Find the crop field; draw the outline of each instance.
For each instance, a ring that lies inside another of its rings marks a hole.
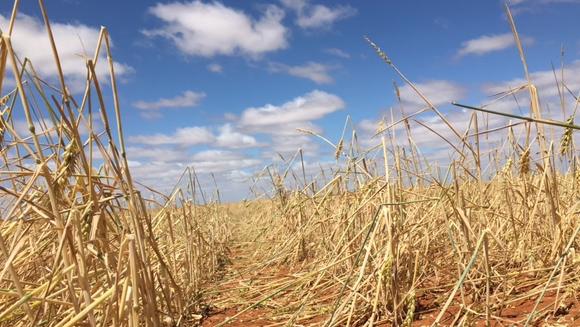
[[[490,129],[488,122],[503,113],[458,103],[456,108],[471,113],[467,125],[448,120],[372,39],[367,38],[368,53],[376,62],[377,74],[394,74],[413,89],[425,108],[398,119],[386,116],[376,128],[374,147],[358,142],[357,131],[347,119],[339,139],[306,129],[300,131],[332,148],[336,165],[306,174],[301,148],[278,164],[256,173],[256,185],[270,190],[238,204],[205,199],[194,169],[186,168],[170,193],[162,192],[133,179],[126,148],[121,104],[109,31],[103,26],[91,57],[86,58],[85,92],[72,96],[63,75],[45,7],[41,8],[52,47],[38,50],[52,54],[59,74],[56,85],[43,79],[34,63],[13,50],[11,36],[19,12],[16,1],[9,25],[1,31],[0,73],[0,326],[529,326],[580,326],[580,170],[574,136],[580,90],[570,89],[560,68],[554,68],[554,80],[563,108],[551,108],[552,115],[545,114],[536,85],[529,79],[525,54],[512,15],[506,6],[507,23],[511,27],[524,72],[524,84],[499,94],[496,98],[523,97],[529,110],[509,117],[510,123]],[[435,165],[416,145],[416,134],[410,123],[416,115],[432,111],[462,142],[455,142],[436,134],[452,153],[447,165]],[[16,117],[25,117],[26,127],[16,126]]]

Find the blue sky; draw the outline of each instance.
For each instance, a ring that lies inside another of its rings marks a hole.
[[[237,1],[213,2],[50,0],[47,6],[69,83],[74,87],[84,76],[83,46],[91,54],[101,25],[109,29],[114,44],[113,54],[118,66],[122,109],[131,160],[136,178],[161,189],[169,189],[185,166],[194,166],[209,185],[209,172],[215,173],[225,199],[238,199],[247,195],[248,177],[282,155],[288,157],[298,148],[304,148],[307,162],[314,167],[319,163],[332,161],[334,150],[317,139],[295,131],[299,127],[316,131],[335,141],[339,139],[347,115],[351,116],[365,145],[373,145],[370,136],[380,118],[392,107],[396,117],[402,112],[391,87],[394,79],[400,87],[404,111],[410,113],[423,107],[421,101],[375,54],[362,37],[367,34],[386,51],[400,69],[461,128],[465,128],[467,115],[446,105],[451,99],[477,105],[486,102],[491,94],[519,83],[524,74],[501,1],[358,1],[354,2],[305,0]],[[523,40],[529,65],[538,84],[546,87],[545,104],[555,101],[554,89],[550,87],[551,63],[559,67],[561,45],[565,50],[567,85],[576,92],[580,86],[580,42],[577,19],[580,13],[579,1],[549,0],[512,0],[512,9]],[[13,37],[16,51],[43,66],[39,72],[49,80],[55,77],[48,49],[40,50],[44,33],[37,1],[23,1]],[[427,153],[442,149],[441,141],[417,125],[418,143]],[[0,3],[0,27],[4,28],[12,6],[9,0]],[[516,111],[514,102],[497,105],[496,110]],[[428,113],[420,117],[439,129],[440,123]]]

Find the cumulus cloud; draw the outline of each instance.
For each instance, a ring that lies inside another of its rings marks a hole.
[[[136,144],[153,145],[169,145],[186,146],[206,144],[224,148],[237,149],[257,147],[262,146],[253,136],[245,134],[239,131],[231,124],[225,124],[218,128],[217,136],[212,132],[212,128],[204,126],[195,126],[178,128],[172,133],[167,134],[161,133],[146,135],[129,136],[129,141]],[[140,155],[149,157],[147,152],[142,151]],[[150,158],[155,158],[154,152],[151,152]],[[165,157],[161,155],[159,158]]]
[[[515,9],[521,9],[521,6],[530,5],[540,5],[561,4],[566,4],[564,3],[576,4],[580,3],[580,0],[510,0],[509,3],[510,5],[515,6]]]
[[[455,145],[460,145],[462,141],[458,139],[454,132],[438,117],[430,112],[420,115],[409,120],[412,143],[417,146],[421,156],[431,164],[448,164],[451,157],[457,158],[456,150],[450,145],[443,138]],[[473,144],[474,140],[474,127],[470,124],[474,112],[465,110],[453,110],[446,114],[446,118],[460,134],[468,133],[467,141]],[[381,138],[373,137],[379,126],[390,125],[392,121],[388,118],[382,125],[379,120],[366,119],[358,123],[359,141],[365,147],[370,148],[381,144]],[[511,123],[510,119],[502,116],[477,113],[480,133],[489,130],[501,128]],[[484,133],[480,135],[479,140],[482,153],[497,146],[506,140],[505,130],[498,130],[492,133]],[[403,147],[409,147],[403,122],[390,128],[389,132],[400,136],[396,138],[397,145]],[[514,128],[517,137],[522,126],[517,124]],[[495,106],[490,108],[497,110]]]
[[[98,41],[100,29],[77,23],[59,23],[52,22],[51,26],[60,59],[63,72],[68,85],[73,93],[84,89],[87,72],[85,58],[92,58]],[[41,78],[54,78],[58,75],[57,67],[54,61],[48,36],[44,23],[38,19],[21,13],[17,18],[11,40],[16,53],[22,61],[25,57],[30,59],[35,69]],[[97,63],[96,71],[100,78],[101,83],[107,83],[108,67],[104,51],[102,51]],[[118,77],[125,76],[134,71],[130,66],[120,63],[115,63],[115,72]],[[10,18],[0,15],[0,27],[5,31]]]
[[[65,123],[60,123],[55,126],[51,120],[46,119],[41,121],[37,120],[33,120],[34,129],[36,135],[41,135],[54,137],[58,137],[59,131],[65,127]],[[21,138],[26,138],[31,135],[26,119],[14,119],[12,126],[17,136]],[[86,136],[90,133],[88,127],[89,123],[87,119],[83,119],[78,122],[78,131],[80,136]],[[100,117],[94,115],[92,125],[93,133],[98,134],[101,129],[103,129],[103,125]]]
[[[270,63],[269,68],[270,72],[280,73],[284,73],[296,77],[308,79],[318,84],[326,84],[333,83],[334,79],[330,76],[330,72],[334,67],[315,62],[309,62],[303,65],[291,66],[279,63]]]
[[[273,135],[272,140],[272,145],[271,150],[277,154],[287,155],[290,154],[294,154],[298,149],[302,149],[303,153],[312,155],[317,153],[319,149],[319,145],[315,142],[317,141],[313,136],[296,133],[297,134],[290,137],[286,135]],[[266,152],[266,156],[275,157],[272,153]]]
[[[132,105],[141,111],[141,115],[146,118],[159,118],[161,115],[160,110],[164,109],[193,107],[197,106],[206,95],[205,93],[188,90],[179,95],[171,98],[163,98],[149,102],[141,100],[134,103]]]
[[[291,10],[299,11],[304,9],[304,7],[306,7],[308,0],[281,0],[281,3],[288,8],[293,9]]]
[[[248,148],[260,146],[258,142],[253,136],[247,135],[235,130],[231,124],[226,124],[220,127],[220,132],[216,139],[216,145],[220,147],[231,148]]]
[[[436,106],[448,103],[454,100],[458,100],[464,96],[466,92],[464,88],[456,83],[445,80],[434,80],[421,83],[415,83],[415,86]],[[415,92],[408,84],[399,89],[401,100],[404,105],[417,106],[426,106],[426,104]]]
[[[134,179],[139,182],[152,187],[163,192],[169,192],[173,187],[183,172],[187,168],[187,164],[180,162],[151,161],[142,163],[138,166],[131,169],[131,172]]]
[[[296,20],[296,24],[303,29],[312,29],[329,28],[337,21],[348,18],[356,14],[357,10],[350,6],[337,6],[333,8],[318,4],[311,4],[306,0],[281,0],[283,5],[295,11],[297,16]]]
[[[188,166],[194,168],[201,182],[208,179],[208,173],[226,173],[254,167],[261,164],[261,160],[249,157],[241,153],[211,149],[198,152],[186,159],[178,161],[160,160],[138,161],[133,161],[140,163],[133,167],[132,172],[135,178],[141,182],[163,188],[165,190],[169,190]],[[228,182],[222,179],[220,184],[224,185]]]
[[[315,154],[319,148],[312,136],[303,134],[299,129],[322,133],[322,129],[313,122],[329,114],[342,109],[346,105],[339,96],[316,90],[278,106],[272,105],[246,109],[238,116],[232,114],[228,115],[230,122],[218,127],[213,134],[210,127],[191,127],[177,129],[174,133],[133,136],[129,138],[130,142],[148,145],[174,145],[182,147],[193,145],[205,145],[225,149],[240,149],[264,147],[267,145],[267,149],[261,151],[261,157],[273,158],[278,153],[289,154],[301,148],[308,154]],[[261,134],[265,139],[261,143],[253,134]],[[220,150],[219,154],[231,153],[225,150]],[[148,151],[140,156],[149,155]],[[200,160],[200,156],[194,158]],[[219,152],[210,152],[214,154]]]
[[[223,72],[223,68],[220,64],[214,63],[212,63],[208,65],[207,68],[210,72],[217,73],[221,73]]]
[[[343,100],[337,96],[323,91],[315,90],[311,92],[296,98],[279,106],[269,104],[265,106],[256,108],[247,108],[242,114],[239,121],[240,126],[249,130],[256,131],[261,131],[279,128],[283,128],[288,125],[304,124],[321,118],[329,114],[342,109],[345,105]]]
[[[199,1],[183,2],[160,3],[150,8],[148,12],[163,21],[164,25],[157,29],[144,30],[144,35],[162,37],[171,41],[184,55],[195,56],[212,57],[218,55],[233,55],[240,54],[252,56],[258,56],[268,52],[286,48],[288,44],[288,31],[282,23],[284,12],[278,7],[272,5],[267,7],[259,19],[254,19],[244,12],[227,6],[219,2],[206,3]]]
[[[260,133],[270,136],[270,142],[267,149],[262,153],[263,157],[271,159],[280,154],[286,155],[294,153],[301,148],[307,155],[316,155],[319,147],[316,143],[316,139],[310,135],[305,135],[300,129],[316,133],[323,133],[322,129],[313,122],[333,112],[343,109],[345,105],[342,99],[338,96],[321,91],[316,90],[277,106],[269,104],[259,108],[249,108],[243,111],[238,120],[238,125],[240,129],[253,133]]]
[[[303,149],[305,156],[312,158],[318,155],[319,144],[317,139],[296,129],[300,128],[322,134],[322,129],[314,122],[345,107],[344,101],[338,96],[318,90],[315,90],[280,105],[267,105],[260,107],[248,108],[238,115],[229,115],[230,122],[220,126],[195,126],[178,128],[174,132],[132,136],[128,138],[130,145],[128,149],[129,157],[133,160],[139,160],[139,165],[134,167],[136,179],[151,185],[165,185],[170,190],[171,182],[179,177],[185,167],[193,167],[202,179],[208,179],[209,173],[217,173],[218,185],[228,185],[228,190],[232,187],[238,192],[249,185],[230,181],[228,176],[242,176],[245,181],[258,166],[262,165],[265,158],[269,162],[280,154],[286,157],[294,153],[299,149]],[[242,149],[261,147],[258,152],[244,153]],[[240,198],[234,192],[231,197]],[[210,149],[201,150],[206,147]]]
[[[208,144],[214,141],[215,137],[212,133],[209,128],[205,127],[191,126],[193,127],[188,127],[178,128],[173,134],[166,134],[160,133],[149,135],[138,135],[129,137],[129,141],[135,143],[149,145],[189,145]]]
[[[379,129],[379,122],[371,119],[362,119],[357,125],[358,129],[362,130],[362,132],[368,134],[372,135],[376,133]]]
[[[555,79],[554,72],[550,69],[535,71],[530,73],[530,78],[532,82],[536,87],[538,91],[540,102],[540,110],[542,117],[560,121],[566,121],[576,105],[576,100],[575,96],[580,93],[580,60],[576,60],[564,68],[564,82],[566,87],[563,91],[561,99],[558,89],[559,83],[561,86],[560,73],[557,74],[558,82]],[[531,116],[529,94],[527,90],[523,89],[516,93],[500,100],[491,102],[487,107],[492,110],[507,113],[513,113],[525,116]],[[491,96],[505,92],[511,89],[515,89],[527,84],[526,80],[522,78],[516,78],[502,82],[496,82],[492,84],[486,84],[482,87],[483,92]],[[557,143],[562,132],[558,129],[545,125],[546,131],[551,130],[556,134],[546,133],[547,140],[553,140]]]
[[[188,166],[195,170],[197,178],[201,186],[206,192],[214,187],[214,177],[223,196],[227,199],[239,200],[241,195],[246,193],[249,185],[239,178],[233,180],[232,177],[244,175],[249,177],[256,166],[262,164],[262,159],[251,156],[241,152],[212,148],[205,150],[200,150],[196,147],[190,147],[194,152],[173,145],[153,146],[128,146],[127,151],[134,178],[141,183],[153,187],[162,192],[168,192],[173,189],[175,183]],[[211,174],[215,174],[212,178]]]
[[[216,173],[237,170],[255,166],[261,163],[261,160],[248,157],[242,153],[230,151],[210,149],[210,150],[201,151],[193,155],[192,160],[192,164],[198,173]]]
[[[455,150],[438,136],[431,131],[415,121],[419,121],[452,142],[457,144],[459,140],[447,125],[432,113],[427,112],[410,120],[413,141],[423,151],[426,158],[430,161],[440,160],[447,163]],[[477,113],[478,117],[480,135],[479,140],[482,153],[493,150],[504,144],[507,139],[505,126],[512,126],[516,139],[523,141],[527,135],[522,121],[498,115]],[[537,88],[540,95],[541,110],[543,117],[562,121],[568,118],[561,113],[559,94],[553,71],[546,69],[529,73],[532,82]],[[522,90],[517,93],[499,100],[487,100],[483,103],[475,104],[498,112],[511,113],[526,116],[530,115],[529,104],[529,95],[526,90]],[[448,121],[461,133],[467,132],[473,142],[474,128],[468,131],[472,117],[475,112],[468,110],[461,110],[456,108],[446,114]],[[483,92],[490,96],[495,96],[511,89],[517,88],[528,83],[522,78],[515,78],[510,80],[483,85]],[[564,77],[566,85],[575,96],[580,89],[580,59],[573,62],[564,69]],[[364,120],[358,124],[360,131],[361,138],[370,145],[376,145],[379,140],[370,138],[376,131],[380,123],[376,120]],[[547,140],[557,142],[563,131],[545,126]],[[428,93],[427,97],[436,102],[442,102],[446,98],[457,98],[463,93],[450,90],[456,89],[451,87],[447,97],[443,97],[439,100]],[[575,102],[574,98],[567,90],[564,95],[567,111],[566,115],[570,114]],[[393,129],[401,133],[402,123]],[[398,142],[406,142],[406,138],[397,138]],[[423,86],[417,85],[421,90],[425,90]],[[395,120],[399,119],[395,112]],[[485,131],[494,131],[486,134]]]
[[[184,151],[165,146],[155,147],[142,147],[131,146],[127,147],[128,157],[135,159],[146,159],[158,161],[173,162],[183,161],[187,159],[187,155]]]
[[[39,121],[33,121],[34,129],[36,135],[45,135],[57,136],[57,131],[55,127],[50,120],[48,121],[40,123]],[[16,134],[21,138],[25,138],[31,135],[28,125],[27,121],[23,119],[15,119],[12,126]]]
[[[530,73],[530,78],[532,82],[538,89],[541,96],[546,97],[554,97],[558,96],[558,90],[556,82],[554,78],[554,73],[551,69],[536,71]],[[578,92],[580,89],[580,60],[575,60],[564,68],[564,75],[566,86],[574,92]],[[518,87],[527,83],[527,81],[522,78],[516,78],[508,81],[497,83],[484,85],[483,91],[491,95],[506,91],[510,89]]]
[[[458,58],[468,55],[481,55],[506,49],[514,45],[515,43],[513,35],[510,33],[503,33],[505,34],[486,35],[480,36],[480,37],[462,42],[461,47],[457,53]],[[530,37],[520,37],[523,44],[533,44],[534,39]]]
[[[351,58],[351,55],[345,51],[338,48],[329,48],[325,49],[325,52],[334,56],[342,58],[347,59]]]

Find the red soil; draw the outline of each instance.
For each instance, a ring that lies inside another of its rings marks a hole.
[[[554,313],[555,291],[546,292],[536,311],[534,326],[580,326],[580,304],[577,293],[567,299],[564,305]],[[492,312],[491,326],[522,326],[535,305],[538,297],[532,297],[500,307]],[[273,309],[267,306],[258,306],[243,313],[230,322],[226,326],[238,327],[247,326],[283,326],[286,321],[277,319]],[[437,296],[432,293],[426,293],[418,297],[414,319],[412,326],[431,326],[441,309],[442,303],[438,303]],[[208,317],[204,318],[201,325],[205,327],[215,326],[234,316],[247,307],[233,307],[222,309],[213,308],[210,312]],[[278,279],[287,278],[292,275],[292,270],[287,267],[271,267],[252,273],[254,280],[265,280],[272,281]],[[457,314],[460,309],[461,298],[457,297],[445,314],[440,322],[442,326],[448,326],[457,320]],[[239,276],[240,280],[234,279],[218,285],[222,297],[230,292],[234,292],[240,281],[249,276]],[[302,320],[294,326],[321,326],[329,316],[322,314],[307,320]],[[234,271],[242,270],[249,259],[242,255],[234,256],[232,267],[227,270]],[[485,326],[485,315],[472,320],[476,326]],[[286,299],[283,292],[273,299],[283,304]],[[376,326],[390,326],[390,322],[377,322]],[[434,286],[435,281],[426,281],[425,285]],[[522,284],[530,280],[528,278],[522,277]],[[324,296],[326,304],[332,300]],[[241,248],[233,252],[240,254]],[[521,289],[518,293],[522,293],[528,289]],[[477,310],[481,312],[481,304]],[[463,309],[461,315],[466,314]],[[440,293],[444,298],[444,293]],[[211,299],[207,300],[212,303]]]

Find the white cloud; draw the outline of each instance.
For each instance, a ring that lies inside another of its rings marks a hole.
[[[190,166],[195,168],[196,173],[200,174],[225,172],[253,167],[261,163],[261,160],[248,157],[242,154],[229,151],[215,150],[205,150],[195,154],[189,159],[177,162],[160,161],[156,160],[145,162],[139,162],[139,165],[135,166],[133,171],[138,180],[145,180],[151,183],[156,183],[160,180],[173,181],[174,183],[186,167]]]
[[[133,168],[138,167],[142,165],[142,163],[138,161],[128,160],[128,164],[129,168]]]
[[[210,149],[210,150],[201,151],[193,155],[192,160],[192,164],[195,168],[197,172],[203,173],[210,172],[214,172],[214,173],[247,168],[261,163],[261,160],[248,157],[242,153],[223,150]]]
[[[187,159],[188,155],[181,150],[165,146],[161,147],[142,147],[128,146],[127,149],[128,157],[134,159],[147,159],[156,161],[173,162],[183,161]]]
[[[472,54],[477,55],[481,55],[492,52],[503,50],[512,46],[515,44],[514,38],[511,33],[503,33],[505,34],[488,35],[484,35],[477,38],[462,42],[461,48],[458,50],[457,55],[459,57]],[[528,37],[520,37],[523,44],[532,44],[535,39]]]
[[[210,127],[204,127],[197,126],[178,128],[174,133],[168,134],[161,133],[149,135],[144,135],[130,136],[129,141],[133,143],[149,145],[173,145],[186,146],[206,144],[224,148],[237,149],[256,147],[263,146],[253,136],[245,134],[237,130],[230,124],[225,124],[220,127],[217,136],[213,133]],[[163,160],[174,157],[179,158],[179,153],[174,152],[167,149],[163,151],[160,149],[152,149],[146,150],[138,148],[132,148],[136,154],[135,157],[142,157],[159,160]]]
[[[220,64],[214,63],[212,63],[208,65],[207,68],[210,72],[217,73],[221,73],[223,72],[223,68]]]
[[[554,97],[558,96],[558,88],[554,77],[554,73],[551,69],[549,70],[536,71],[529,74],[533,84],[537,87],[539,94],[543,97]],[[564,67],[564,77],[566,86],[573,92],[578,92],[580,89],[580,60],[576,60]],[[509,81],[485,85],[484,86],[484,92],[490,95],[500,93],[527,83],[523,78],[516,78]],[[556,73],[559,79],[560,77],[560,71]]]
[[[525,5],[525,4],[536,5],[543,5],[556,4],[563,3],[561,4],[568,3],[575,4],[580,3],[580,1],[578,0],[510,0],[509,3],[514,6]]]
[[[230,112],[226,112],[225,114],[224,112],[224,119],[227,121],[234,121],[238,119],[236,118],[238,118],[236,114]]]
[[[277,73],[282,72],[292,76],[308,79],[318,84],[326,84],[333,83],[334,79],[330,76],[329,72],[333,69],[333,67],[326,65],[314,62],[309,62],[303,65],[291,66],[279,63],[270,63],[269,68],[271,72],[275,72]]]
[[[444,80],[434,80],[422,83],[415,83],[415,85],[425,96],[428,99],[436,106],[448,103],[454,100],[457,100],[461,98],[465,95],[465,89],[459,85],[453,82]],[[400,88],[400,97],[404,105],[417,106],[423,107],[427,105],[415,92],[408,84]]]
[[[411,129],[411,139],[424,157],[431,164],[437,163],[442,164],[449,163],[449,159],[453,156],[457,157],[456,151],[453,147],[440,137],[441,136],[456,146],[461,145],[461,141],[449,127],[435,114],[429,112],[417,117],[413,117],[409,122]],[[363,120],[357,124],[359,132],[359,142],[368,148],[381,144],[381,139],[377,137],[373,138],[378,126],[390,125],[391,121],[389,117],[385,123],[380,124],[378,120]],[[446,114],[446,118],[457,131],[463,135],[470,124],[473,112],[456,108]],[[496,115],[478,114],[479,131],[481,132],[505,126],[511,121],[507,117]],[[480,135],[480,149],[483,153],[488,149],[495,148],[506,139],[506,130],[499,130],[495,132]],[[388,130],[397,134],[396,140],[398,146],[409,147],[407,135],[402,122]],[[522,125],[513,127],[517,136]],[[475,130],[472,125],[468,135],[473,135]],[[473,144],[475,138],[472,136],[467,140]],[[416,120],[429,127],[428,128],[416,122]],[[493,110],[497,110],[497,107],[489,107]]]
[[[326,54],[327,53],[341,58],[347,59],[351,58],[351,55],[345,51],[338,48],[329,48],[325,49]]]
[[[323,130],[312,122],[317,120],[344,107],[344,102],[338,96],[316,90],[278,106],[268,105],[258,108],[249,108],[242,113],[238,123],[241,128],[256,133],[268,134],[271,138],[270,144],[267,150],[262,153],[263,157],[273,159],[279,154],[286,155],[294,154],[298,149],[302,149],[306,155],[316,155],[319,148],[316,138],[310,135],[306,135],[298,129],[321,134]]]
[[[219,173],[253,167],[261,163],[261,160],[248,157],[240,153],[230,151],[218,150],[213,149],[196,153],[192,158],[192,165],[198,173]]]
[[[272,139],[272,143],[271,150],[277,153],[284,155],[294,154],[298,149],[302,149],[304,154],[313,155],[318,154],[319,145],[316,143],[317,139],[310,135],[305,135],[294,130],[295,135],[273,135]],[[273,154],[265,153],[271,157],[273,157]]]
[[[65,78],[68,86],[73,93],[84,89],[87,72],[85,57],[92,58],[96,47],[99,35],[99,29],[76,23],[58,23],[52,22],[51,26]],[[16,21],[11,39],[14,49],[22,61],[25,57],[30,59],[37,73],[43,78],[56,78],[58,73],[45,26],[43,22],[31,16],[20,14]],[[109,72],[104,49],[102,49],[101,55],[98,60],[96,70],[101,83],[107,83],[110,78],[105,78]],[[118,78],[124,76],[134,71],[130,66],[115,62],[115,72]],[[0,28],[6,30],[9,22],[8,18],[0,15]]]
[[[228,172],[226,176],[227,179],[233,182],[238,183],[245,183],[249,182],[252,176],[252,174],[242,170],[233,170],[229,172]]]
[[[564,80],[566,87],[571,91],[563,90],[563,97],[565,114],[563,114],[561,98],[558,89],[558,85],[554,77],[554,73],[551,69],[532,72],[530,74],[530,78],[532,82],[536,87],[539,95],[542,118],[546,118],[561,121],[567,120],[576,104],[575,96],[579,94],[580,90],[580,60],[576,60],[564,68]],[[518,92],[488,106],[491,110],[508,113],[513,113],[525,116],[531,116],[529,94],[525,88]],[[491,83],[483,86],[483,91],[487,94],[491,96],[505,92],[527,84],[527,81],[521,78],[516,78],[508,81]],[[557,145],[562,132],[560,128],[554,128],[547,125],[544,127],[546,131],[552,130],[555,134],[546,133],[546,137],[548,141],[553,140]],[[558,82],[560,82],[560,72],[557,71]]]
[[[204,156],[203,160],[190,160],[179,162],[162,162],[158,161],[142,162],[131,170],[135,180],[146,185],[151,186],[160,191],[167,193],[172,190],[178,179],[187,167],[192,167],[195,171],[201,189],[196,189],[197,196],[196,197],[198,201],[207,201],[216,200],[214,180],[219,190],[221,199],[227,201],[237,201],[249,195],[248,188],[247,177],[251,176],[248,170],[253,171],[257,165],[261,165],[261,160],[250,158],[242,154],[236,154],[224,153],[221,157],[217,156],[212,156],[210,152],[199,156]],[[206,195],[202,198],[200,191]],[[212,177],[209,173],[216,174]]]
[[[158,118],[162,115],[158,112],[163,109],[174,108],[180,108],[193,107],[197,106],[206,95],[205,93],[201,92],[196,92],[188,90],[179,95],[172,98],[162,98],[158,100],[150,102],[144,101],[138,101],[132,104],[133,106],[142,111],[141,115],[146,118]]]
[[[281,2],[287,7],[295,11],[297,15],[296,24],[302,28],[305,29],[330,28],[336,21],[348,18],[356,14],[357,13],[356,9],[350,6],[337,6],[333,8],[318,4],[311,4],[306,0],[282,0]]]
[[[432,113],[428,112],[419,117],[415,117],[410,121],[413,140],[419,147],[429,161],[441,160],[448,163],[448,156],[454,153],[452,147],[431,131],[413,121],[419,120],[453,143],[458,144],[459,140],[449,127],[441,120]],[[562,121],[568,118],[562,116],[557,86],[552,70],[543,70],[530,73],[531,80],[538,89],[543,117]],[[500,112],[520,114],[526,116],[530,115],[529,110],[529,95],[527,90],[521,90],[517,94],[508,96],[498,101],[487,100],[485,106],[489,109]],[[498,115],[478,113],[479,132],[503,127],[509,124],[522,123],[518,120]],[[459,133],[463,134],[469,126],[473,111],[454,108],[446,114],[447,120],[454,126]],[[495,149],[506,141],[507,130],[497,130],[491,133],[481,134],[480,139],[481,152]],[[520,77],[507,81],[484,85],[483,92],[490,96],[499,94],[528,83]],[[580,89],[580,59],[565,67],[564,74],[566,85],[576,95]],[[378,143],[376,139],[370,140],[370,136],[374,134],[378,125],[378,121],[366,120],[358,124],[365,142],[370,145]],[[562,131],[545,126],[548,142],[553,140],[557,143]],[[575,102],[574,98],[566,91],[565,100],[568,115],[570,114]],[[522,124],[513,127],[516,137],[523,141],[526,134]],[[435,102],[440,102],[451,96],[441,97],[440,101],[435,97],[426,95]],[[399,137],[396,139],[404,145],[406,137]],[[400,133],[403,125],[399,124],[395,129]],[[469,135],[473,135],[474,129],[472,125]],[[450,91],[445,93],[453,94],[457,92]],[[419,85],[420,90],[426,89]],[[460,97],[461,92],[455,96]],[[417,104],[421,103],[419,98]],[[453,87],[448,89],[453,91]],[[551,110],[547,110],[549,106]]]
[[[296,11],[300,11],[304,9],[304,8],[307,4],[308,0],[281,0],[281,3],[288,8],[289,8]]]
[[[180,162],[178,163],[158,161],[153,161],[149,162],[143,163],[137,167],[132,168],[131,172],[135,179],[140,182],[167,192],[172,188],[187,166],[186,164]]]
[[[195,126],[191,127],[178,128],[173,134],[164,134],[160,133],[149,135],[144,135],[130,136],[128,141],[135,143],[150,145],[188,145],[209,144],[215,141],[215,137],[207,127],[202,127]]]
[[[48,120],[41,123],[38,121],[33,121],[35,133],[37,135],[44,135],[48,136],[49,135],[54,137],[57,136],[57,132],[56,127]],[[28,125],[27,121],[23,119],[18,119],[13,122],[13,127],[16,134],[21,138],[25,138],[31,135]]]
[[[374,135],[379,129],[379,122],[374,120],[368,119],[362,119],[357,125],[358,129],[362,130],[363,133]]]
[[[322,5],[314,5],[307,13],[303,13],[298,17],[297,24],[301,27],[307,29],[314,28],[327,27],[333,24],[335,21],[347,18],[354,15],[356,12],[353,7],[347,6],[340,6],[333,9]]]
[[[216,145],[220,147],[233,148],[247,148],[260,146],[256,139],[252,136],[241,133],[233,128],[231,124],[226,124],[220,127],[220,132],[216,140]]]
[[[319,119],[329,114],[344,108],[345,104],[341,98],[335,95],[317,90],[311,92],[296,98],[279,106],[275,106],[270,104],[262,107],[246,109],[241,115],[239,123],[242,128],[254,131],[263,131],[275,129],[283,129],[289,125],[308,125],[309,122]]]
[[[267,6],[262,17],[256,20],[242,11],[226,6],[219,2],[205,3],[198,1],[190,2],[174,2],[162,4],[160,3],[148,9],[150,13],[163,21],[165,25],[158,29],[144,31],[145,35],[152,36],[160,36],[171,40],[178,49],[185,55],[211,57],[217,55],[229,55],[242,54],[252,56],[257,56],[287,47],[288,31],[282,23],[284,12],[276,6]]]
[[[232,151],[212,149],[209,150],[206,150],[196,153],[192,156],[192,161],[207,161],[228,160],[232,160],[244,158],[240,154]]]
[[[342,99],[338,96],[321,91],[316,90],[277,106],[269,104],[259,108],[249,108],[243,111],[238,120],[238,128],[247,132],[266,134],[271,138],[267,149],[262,152],[261,156],[270,159],[277,157],[278,153],[285,155],[294,154],[300,147],[306,155],[317,155],[319,146],[314,136],[304,134],[301,130],[306,130],[314,133],[323,134],[322,129],[313,122],[329,114],[342,109],[345,105]]]
[[[43,119],[42,122],[34,119],[34,126],[35,134],[54,137],[58,137],[60,130],[65,128],[64,123],[59,123],[55,126],[50,119]],[[23,119],[14,119],[12,128],[13,127],[16,134],[21,138],[29,137],[31,134],[29,130],[27,121]],[[79,121],[78,130],[80,136],[86,136],[89,134],[88,121],[84,119]],[[94,134],[99,134],[99,130],[103,128],[103,125],[99,116],[94,116],[92,126]]]

